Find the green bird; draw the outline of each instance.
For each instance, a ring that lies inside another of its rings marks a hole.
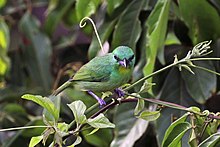
[[[112,53],[109,53],[103,56],[99,56],[94,58],[80,68],[76,73],[68,82],[72,84],[77,88],[81,90],[86,91],[92,96],[99,102],[100,106],[106,105],[105,101],[93,93],[95,92],[102,92],[115,90],[119,97],[124,95],[124,93],[120,90],[117,88],[119,87],[126,83],[127,83],[131,76],[134,66],[135,61],[135,57],[134,53],[131,48],[130,48],[126,46],[120,46],[115,49],[114,49]],[[68,87],[69,84],[60,87],[60,90],[55,91],[54,95],[56,95],[63,90]]]

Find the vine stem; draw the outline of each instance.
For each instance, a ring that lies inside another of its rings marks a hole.
[[[51,126],[26,126],[24,127],[17,127],[4,129],[0,129],[0,132],[11,131],[19,130],[26,129],[40,128],[47,128]]]
[[[185,60],[187,59],[182,59],[169,65],[165,66],[165,67],[158,70],[140,79],[129,86],[123,89],[125,91],[126,91],[132,88],[141,82],[142,82],[151,77],[157,74],[163,72],[161,71],[165,71],[165,70],[177,65],[181,63],[183,63],[189,61],[195,61],[210,60],[220,60],[220,58],[191,58],[193,59],[189,59]],[[209,72],[211,71],[202,67],[196,66],[196,68],[202,69],[207,71]],[[215,74],[218,72],[211,72]],[[219,73],[216,75],[220,75]]]
[[[80,22],[79,27],[80,25],[80,29],[81,28],[85,27],[87,23],[86,24],[86,20],[89,20],[91,23],[94,29],[96,37],[97,37],[99,44],[103,53],[104,53],[104,50],[99,36],[98,33],[96,26],[92,19],[88,17],[84,17]]]

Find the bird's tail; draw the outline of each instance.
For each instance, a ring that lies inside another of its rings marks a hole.
[[[52,95],[56,96],[64,90],[69,87],[73,84],[73,80],[71,79],[69,80],[62,85],[53,92]]]

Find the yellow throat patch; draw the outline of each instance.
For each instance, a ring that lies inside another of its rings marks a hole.
[[[120,66],[119,69],[119,73],[122,74],[126,74],[130,72],[130,69]]]

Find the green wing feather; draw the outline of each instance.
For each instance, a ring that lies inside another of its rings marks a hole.
[[[75,81],[80,81],[97,82],[105,81],[109,80],[112,70],[112,54],[107,54],[106,56],[96,57],[86,64],[80,68],[74,76],[73,79]]]

